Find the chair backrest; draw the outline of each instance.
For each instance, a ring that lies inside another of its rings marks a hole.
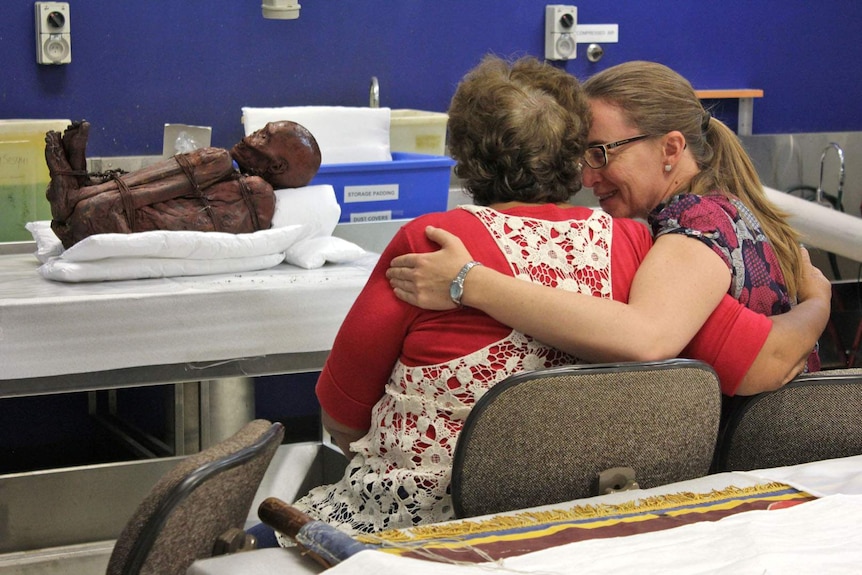
[[[734,408],[722,433],[717,452],[717,471],[748,470],[799,464],[819,460],[862,454],[862,368],[829,370],[801,375],[778,390],[749,397]]]
[[[699,361],[678,359],[665,361],[565,366],[514,375],[492,387],[476,404],[467,419],[455,449],[452,479],[453,504],[457,517],[469,517],[599,495],[598,474],[613,468],[632,468],[638,486],[646,488],[706,475],[709,471],[717,439],[721,409],[721,394],[718,379],[711,367]]]
[[[212,556],[215,543],[219,536],[233,528],[244,528],[254,496],[284,434],[283,425],[255,419],[231,437],[185,459],[159,480],[135,512],[118,538],[108,563],[107,575],[157,574],[162,575],[183,574],[195,560]]]

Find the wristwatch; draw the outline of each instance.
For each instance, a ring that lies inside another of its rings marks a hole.
[[[483,265],[477,261],[470,261],[463,266],[457,275],[452,281],[450,285],[450,297],[453,302],[460,307],[462,307],[461,299],[463,295],[465,277],[472,268],[478,265]]]

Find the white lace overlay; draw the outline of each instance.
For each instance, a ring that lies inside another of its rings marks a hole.
[[[298,508],[349,533],[370,532],[449,520],[454,518],[449,491],[452,457],[458,435],[472,406],[490,387],[514,373],[576,362],[576,358],[541,344],[514,330],[506,338],[466,355],[441,364],[412,367],[397,362],[386,387],[386,393],[372,411],[372,427],[364,437],[351,445],[356,454],[349,464],[341,481],[335,484],[316,488],[295,503]],[[516,277],[600,297],[610,297],[610,217],[599,212],[585,221],[552,222],[514,217],[487,208],[463,206],[481,219],[509,260]]]

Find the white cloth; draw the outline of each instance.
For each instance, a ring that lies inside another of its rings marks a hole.
[[[36,223],[33,236],[37,244],[37,254],[56,253],[59,245],[59,255],[48,258],[38,269],[40,275],[49,280],[65,282],[89,282],[205,275],[260,270],[280,264],[287,249],[301,237],[303,229],[300,225],[264,230],[248,234],[224,234],[216,232],[154,231],[129,234],[98,234],[86,238],[63,252],[59,239],[44,233],[44,223]]]
[[[370,575],[380,573],[409,573],[413,575],[487,575],[491,573],[534,573],[538,575],[595,575],[620,572],[663,575],[747,574],[780,573],[809,574],[856,573],[862,563],[862,493],[862,459],[861,455],[794,466],[716,475],[650,490],[645,493],[666,489],[670,492],[703,491],[696,484],[738,476],[732,485],[743,486],[749,478],[756,481],[780,481],[823,498],[784,509],[752,511],[731,515],[715,522],[705,521],[670,529],[622,537],[587,540],[551,548],[491,563],[457,565],[407,558],[376,551],[360,552],[326,572],[333,575]],[[621,492],[613,495],[628,499],[632,492]]]
[[[812,462],[799,465],[741,472],[758,478],[762,480],[781,482],[820,497],[836,494],[857,495],[862,495],[862,455]]]
[[[276,548],[263,548],[251,552],[235,553],[197,560],[186,570],[186,575],[313,575],[325,572],[324,567],[306,555],[300,553],[297,548],[292,549]]]
[[[51,227],[51,221],[46,220],[42,221],[33,221],[25,223],[25,228],[30,232],[36,245],[35,257],[42,263],[48,262],[51,258],[60,256],[64,250],[61,242],[54,233]]]
[[[266,108],[242,107],[245,134],[249,135],[263,127],[269,122],[289,120],[302,125],[313,134],[321,150],[322,164],[332,164],[391,161],[389,134],[390,126],[390,109],[334,106],[299,106]]]
[[[332,236],[341,214],[341,209],[331,185],[313,185],[300,188],[276,190],[276,207],[272,222],[272,226],[287,226],[300,224],[304,226],[303,236],[285,251],[285,262],[306,269],[315,269],[327,263],[345,263],[355,260],[366,253],[364,249],[354,243]]]
[[[298,241],[285,252],[285,262],[306,269],[316,269],[328,262],[335,264],[352,262],[367,253],[363,248],[353,243],[338,237],[325,236],[305,239]]]
[[[754,511],[733,515],[716,522],[701,522],[666,530],[624,537],[581,541],[491,563],[455,565],[407,558],[376,551],[363,551],[327,571],[330,575],[376,575],[380,573],[409,573],[413,575],[488,575],[492,573],[534,573],[538,575],[582,575],[626,572],[644,574],[678,575],[707,574],[761,575],[765,573],[823,574],[856,572],[862,563],[862,531],[859,520],[862,509],[862,496],[835,495],[781,510]]]
[[[341,207],[336,198],[334,188],[327,184],[275,190],[276,201],[274,213],[272,219],[272,227],[283,227],[301,224],[307,228],[301,239],[331,235],[339,221],[341,213]]]
[[[42,265],[38,271],[46,279],[70,283],[193,276],[244,272],[267,269],[280,264],[284,259],[283,253],[265,255],[233,258],[207,259],[140,258],[109,258],[101,260],[82,262],[66,262],[59,258],[55,258]]]
[[[282,253],[305,234],[301,225],[295,224],[290,226],[269,229],[251,233],[236,234],[216,232],[174,231],[157,230],[130,234],[98,234],[87,237],[62,253],[62,260],[73,262],[88,262],[110,258],[128,258],[214,260],[261,256]]]
[[[799,482],[811,494],[820,486],[826,498],[785,509],[743,512],[712,523],[690,524],[666,531],[570,544],[492,563],[459,565],[406,558],[375,551],[364,551],[326,571],[327,575],[368,575],[380,573],[408,573],[412,575],[503,575],[531,573],[538,575],[629,573],[664,574],[809,573],[814,574],[855,573],[862,562],[858,514],[862,511],[862,496],[853,494],[862,469],[862,455],[804,465],[746,472],[723,473],[649,489],[620,492],[570,503],[585,505],[617,505],[639,499],[669,494],[704,493],[733,486],[744,488],[775,480]],[[318,573],[318,565],[306,557],[306,563],[296,562],[296,549],[269,550],[210,559],[195,563],[195,575],[224,575],[236,573]],[[540,510],[559,508],[559,504],[534,508]]]

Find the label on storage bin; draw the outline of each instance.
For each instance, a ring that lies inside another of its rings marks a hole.
[[[344,186],[344,203],[384,201],[399,200],[399,184],[395,183],[393,184],[384,184],[366,185]]]
[[[392,211],[377,211],[375,212],[370,212],[350,213],[350,223],[360,223],[375,222],[388,221],[392,220]]]

